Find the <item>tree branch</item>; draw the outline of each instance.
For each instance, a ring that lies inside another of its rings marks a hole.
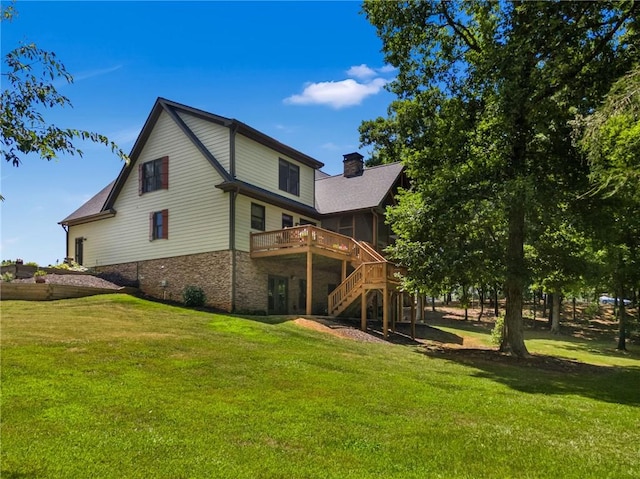
[[[468,28],[453,19],[449,13],[446,6],[446,2],[444,0],[440,2],[441,10],[442,15],[446,18],[447,23],[462,40],[469,48],[476,52],[481,53],[481,49],[475,41],[473,35]]]
[[[634,2],[633,5],[626,14],[619,18],[612,28],[600,41],[587,57],[581,62],[573,67],[555,83],[550,85],[532,98],[532,103],[537,103],[548,98],[557,92],[562,86],[567,84],[570,79],[574,78],[583,70],[585,66],[592,62],[603,50],[606,45],[614,36],[618,32],[622,26],[638,9],[640,2]]]

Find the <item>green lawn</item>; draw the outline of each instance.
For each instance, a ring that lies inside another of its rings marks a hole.
[[[242,318],[176,308],[119,294],[53,302],[2,302],[2,407],[1,478],[529,478],[640,478],[640,360],[632,357],[618,367],[602,367],[586,375],[545,371],[487,361],[475,365],[424,354],[420,347],[356,342],[301,327],[282,318]],[[580,354],[596,359],[603,356],[584,347]]]

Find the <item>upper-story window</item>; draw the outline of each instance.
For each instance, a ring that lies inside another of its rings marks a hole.
[[[263,231],[265,230],[265,207],[262,205],[251,203],[251,228]]]
[[[299,197],[300,193],[299,182],[300,184],[300,174],[299,167],[285,160],[281,159],[279,161],[279,189]]]
[[[146,193],[161,189],[168,189],[168,157],[165,157],[146,162],[139,165],[139,194]]]

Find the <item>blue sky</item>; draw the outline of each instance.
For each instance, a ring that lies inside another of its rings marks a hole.
[[[41,48],[55,52],[75,80],[71,85],[56,83],[59,91],[70,99],[74,107],[46,111],[46,119],[57,126],[83,129],[104,133],[128,153],[158,96],[241,121],[325,163],[325,172],[335,175],[341,171],[343,154],[359,150],[366,158],[368,150],[360,148],[358,128],[362,121],[385,115],[393,96],[382,88],[395,74],[384,64],[380,41],[361,11],[361,2],[339,1],[311,2],[153,2],[41,2],[19,1],[14,4],[19,15],[11,22],[2,22],[1,47],[3,56],[21,42],[34,42]],[[42,265],[54,264],[65,257],[65,232],[58,223],[116,177],[123,162],[103,146],[79,142],[85,157],[62,157],[49,163],[36,157],[26,157],[18,169],[6,163],[0,166],[1,192],[5,199],[1,206],[1,258],[34,261]]]

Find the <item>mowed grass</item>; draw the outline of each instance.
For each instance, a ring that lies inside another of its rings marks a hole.
[[[565,333],[557,335],[545,328],[535,330],[525,329],[525,340],[528,351],[533,354],[549,355],[595,365],[640,368],[640,345],[629,342],[626,351],[616,350],[618,337],[617,331],[612,331],[607,334],[601,332],[588,339],[575,335]],[[491,341],[491,332],[492,324],[458,320],[456,321],[438,322],[434,323],[439,329],[453,335],[472,339],[479,345],[490,347],[494,347]]]
[[[4,478],[603,478],[638,478],[640,469],[640,361],[623,367],[604,367],[585,375],[522,368],[497,362],[470,365],[426,355],[419,347],[354,341],[303,328],[283,318],[245,318],[207,313],[154,303],[122,294],[43,303],[10,301],[2,302],[2,432],[0,477]]]

